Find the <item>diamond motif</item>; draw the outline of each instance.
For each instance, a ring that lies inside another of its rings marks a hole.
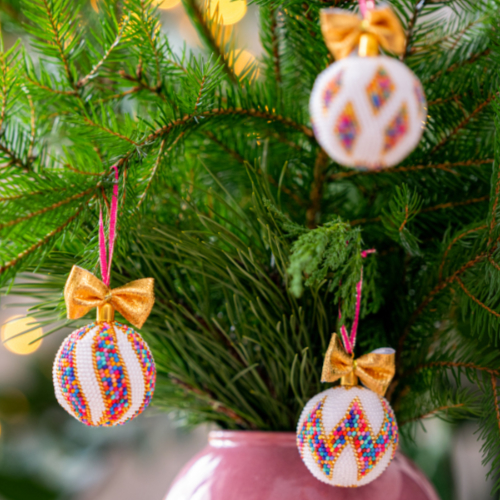
[[[348,102],[346,106],[339,116],[335,128],[335,132],[347,153],[351,153],[356,139],[360,129],[354,110],[352,103]]]
[[[391,151],[399,142],[405,135],[408,131],[409,125],[409,120],[407,107],[406,103],[404,103],[397,114],[389,124],[385,130],[384,153]]]
[[[351,445],[355,455],[358,469],[358,481],[374,468],[380,461],[387,451],[391,444],[393,444],[392,456],[394,456],[398,441],[398,429],[394,413],[385,400],[381,400],[384,411],[384,419],[378,435],[374,434],[358,396],[352,402],[345,416],[332,430],[328,436],[325,431],[323,425],[323,406],[326,398],[319,402],[304,422],[297,438],[297,443],[302,457],[304,452],[304,447],[308,447],[316,463],[329,479],[332,475],[335,464],[340,455],[347,445]]]
[[[325,87],[323,91],[322,100],[323,113],[326,114],[331,103],[333,99],[339,91],[341,87],[342,83],[343,71],[340,71],[335,77],[331,79]]]
[[[395,87],[389,75],[383,66],[379,66],[375,75],[367,87],[367,91],[370,102],[371,102],[374,113],[377,114],[384,105],[389,99],[395,89]]]

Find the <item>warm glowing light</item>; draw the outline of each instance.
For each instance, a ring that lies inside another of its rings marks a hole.
[[[252,76],[252,78],[256,78],[259,73],[258,68],[255,72],[255,66],[250,66],[256,59],[254,55],[248,51],[244,50],[238,50],[230,53],[229,60],[230,64],[234,66],[234,71],[237,75],[242,77],[247,76]]]
[[[222,24],[229,25],[239,22],[244,16],[247,10],[247,5],[246,0],[209,0],[209,11],[211,16],[213,16],[218,8],[218,13],[222,20]]]
[[[163,10],[167,10],[175,8],[175,7],[181,3],[181,0],[154,0],[153,4],[158,6],[159,9]]]
[[[10,351],[16,354],[23,355],[27,355],[36,351],[40,346],[42,342],[42,339],[32,342],[43,335],[43,331],[33,318],[21,316],[13,316],[2,326],[1,333],[1,338],[4,346]],[[25,331],[29,331],[29,333],[18,335]]]
[[[95,12],[99,12],[98,1],[99,0],[90,0],[91,5],[93,9]]]

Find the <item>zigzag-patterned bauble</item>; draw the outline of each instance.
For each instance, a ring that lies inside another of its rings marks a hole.
[[[101,426],[108,427],[118,425],[136,417],[149,405],[154,392],[156,373],[153,357],[146,343],[136,331],[125,325],[115,322],[101,322],[91,324],[72,333],[65,339],[55,359],[53,370],[53,378],[56,396],[62,407],[78,420],[89,426]]]
[[[310,100],[310,112],[316,139],[331,158],[342,165],[364,169],[391,167],[402,161],[419,143],[427,119],[427,104],[421,83],[411,70],[404,64],[393,58],[384,56],[370,57],[350,56],[333,64],[319,75],[315,83]]]
[[[320,393],[310,400],[304,409],[298,424],[297,435],[297,444],[304,463],[316,478],[332,486],[353,487],[365,485],[377,478],[387,467],[392,460],[396,451],[398,442],[398,429],[393,410],[385,399],[368,389],[358,386],[339,386]]]

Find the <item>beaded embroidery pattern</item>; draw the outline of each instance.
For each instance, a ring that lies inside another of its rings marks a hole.
[[[335,132],[339,138],[340,141],[346,152],[351,153],[355,142],[360,130],[360,129],[354,110],[352,103],[348,102],[341,114],[339,116],[335,128]]]
[[[387,102],[395,90],[395,86],[388,73],[382,65],[377,70],[373,78],[367,87],[367,91],[370,103],[371,103],[374,114],[376,115]]]
[[[343,71],[340,71],[335,77],[330,80],[323,90],[322,102],[323,106],[323,112],[325,115],[328,111],[330,105],[334,98],[341,88],[342,84]]]
[[[302,458],[304,458],[304,447],[308,446],[315,461],[326,476],[331,478],[335,464],[345,447],[350,444],[354,452],[358,469],[358,482],[378,464],[391,444],[393,444],[392,459],[396,451],[398,440],[398,429],[394,413],[385,400],[381,399],[384,410],[384,419],[378,435],[374,435],[370,424],[363,409],[360,399],[356,397],[350,405],[344,417],[333,429],[327,437],[323,427],[322,412],[326,396],[315,407],[304,422],[302,428],[297,437],[297,442]]]
[[[408,114],[407,105],[404,103],[396,115],[386,128],[385,133],[384,147],[383,151],[386,153],[392,150],[406,134],[409,128],[409,121]]]
[[[129,327],[119,323],[115,323],[117,327],[123,330],[132,344],[134,351],[137,355],[143,373],[145,388],[144,400],[140,408],[134,416],[142,412],[147,407],[148,407],[152,399],[155,387],[156,375],[156,371],[154,361],[151,353],[146,343],[139,334]]]
[[[68,406],[68,411],[81,422],[89,426],[109,426],[120,425],[140,414],[151,402],[155,387],[156,371],[153,357],[146,343],[139,334],[130,327],[120,323],[92,323],[70,334],[61,347],[54,364],[54,381]],[[92,336],[90,344],[83,349],[91,349],[92,364],[88,367],[94,372],[97,394],[88,391],[79,381],[84,377],[89,377],[86,366],[80,366],[76,355],[78,343],[90,332]],[[125,335],[130,347],[127,355],[121,352],[115,327]],[[103,412],[98,421],[92,421],[91,410],[98,404],[103,405]],[[127,359],[131,355],[136,357],[140,371],[131,371]],[[142,379],[141,384],[130,376],[137,377],[138,373]],[[129,412],[133,406],[137,411]]]
[[[80,385],[76,368],[75,354],[77,342],[81,339],[91,330],[95,327],[95,322],[72,333],[62,347],[56,367],[56,375],[64,398],[78,417],[78,419],[87,425],[91,425],[90,410],[87,402]]]
[[[94,342],[92,347],[93,351],[94,366],[106,409],[99,423],[102,426],[111,426],[121,419],[128,410],[130,406],[131,387],[128,379],[126,367],[119,353],[117,340],[113,325],[106,323],[101,323],[99,332],[95,335]]]

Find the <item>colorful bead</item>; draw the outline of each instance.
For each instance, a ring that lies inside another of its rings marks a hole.
[[[398,442],[398,428],[393,411],[385,400],[381,399],[384,415],[383,423],[377,435],[373,433],[370,422],[363,408],[359,397],[355,397],[349,407],[345,416],[327,435],[323,425],[323,413],[326,396],[317,404],[305,419],[297,436],[297,444],[303,460],[305,448],[309,448],[315,462],[327,478],[331,478],[337,460],[347,446],[351,445],[355,455],[358,469],[357,475],[359,481],[377,465],[391,445],[394,455]]]
[[[57,399],[68,412],[83,423],[90,426],[110,426],[119,425],[137,416],[150,404],[155,388],[156,369],[152,355],[147,345],[139,334],[129,327],[119,323],[94,323],[72,333],[64,342],[59,351],[54,364],[54,382]]]
[[[136,352],[140,362],[143,373],[145,385],[145,391],[144,400],[140,408],[136,414],[140,414],[144,409],[148,407],[152,399],[155,388],[156,374],[156,370],[153,358],[148,346],[141,336],[131,328],[121,324],[116,323],[117,326],[126,329],[127,336],[131,341],[135,352]]]
[[[92,346],[94,357],[94,365],[106,409],[100,421],[99,425],[104,426],[110,426],[121,419],[130,406],[129,398],[131,390],[127,375],[127,371],[119,352],[116,335],[112,326],[104,322],[99,331],[94,337],[94,341]]]
[[[349,153],[352,151],[355,142],[360,130],[359,126],[352,103],[348,102],[343,111],[339,116],[337,123],[335,127],[335,132],[345,150]]]
[[[342,80],[343,72],[341,71],[333,77],[327,84],[323,90],[322,100],[323,106],[323,113],[327,113],[330,105],[333,99],[340,89],[342,84]]]
[[[389,75],[383,66],[379,66],[375,75],[367,87],[367,91],[370,103],[371,102],[374,113],[377,114],[394,92],[395,88],[394,84]]]
[[[57,382],[61,389],[62,395],[67,403],[71,407],[78,419],[87,425],[90,425],[90,411],[85,397],[81,389],[77,373],[75,355],[76,357],[76,347],[79,340],[96,325],[90,324],[83,328],[72,333],[65,341],[56,360],[55,366],[57,375]]]
[[[386,153],[392,150],[408,132],[409,125],[408,112],[406,104],[403,104],[399,111],[392,121],[390,122],[385,131],[385,136],[384,147],[383,151]]]

